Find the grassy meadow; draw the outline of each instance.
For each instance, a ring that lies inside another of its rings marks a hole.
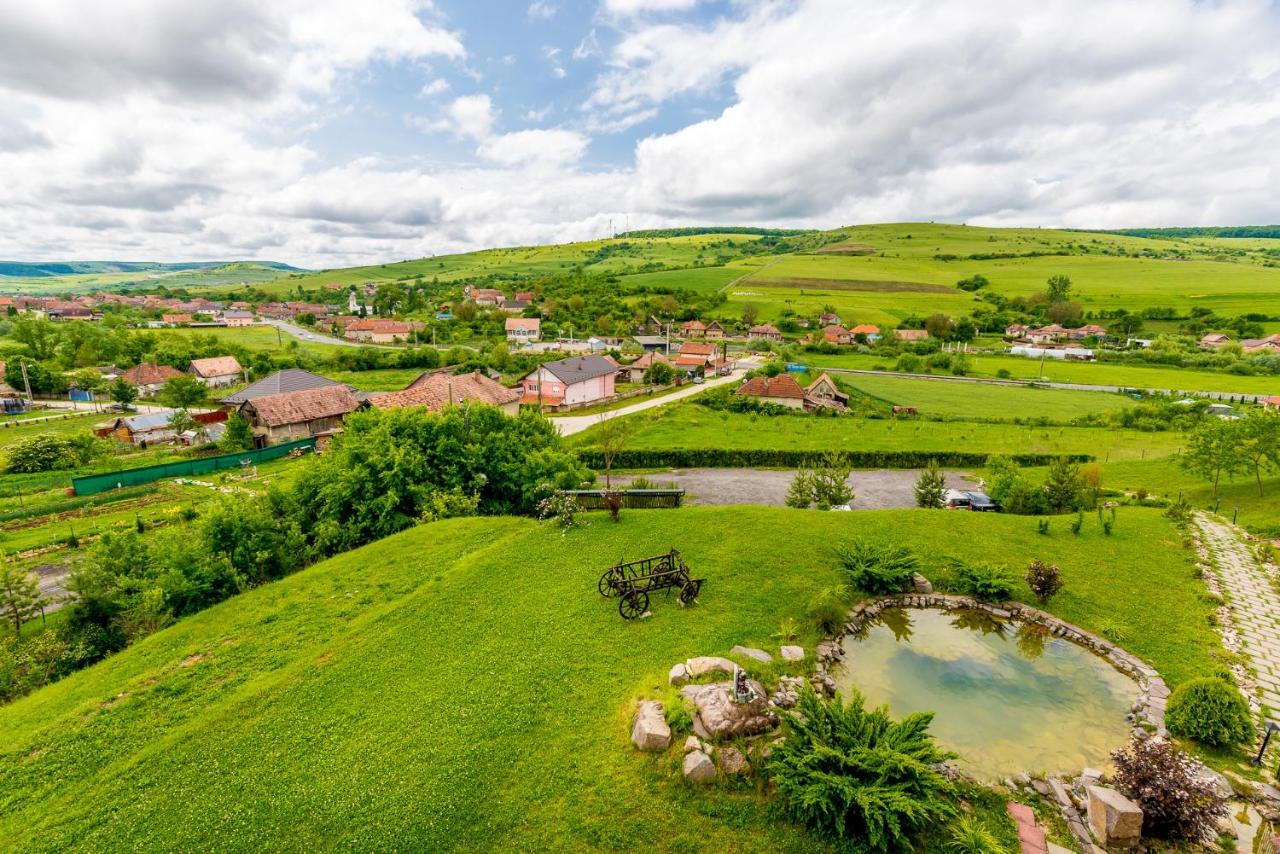
[[[634,425],[627,442],[627,450],[698,449],[702,448],[879,451],[957,451],[994,454],[1090,454],[1100,461],[1155,458],[1175,453],[1183,442],[1179,434],[1067,426],[1036,426],[970,421],[945,422],[908,419],[821,418],[810,416],[770,416],[719,411],[694,403],[680,403],[628,416]],[[589,447],[597,441],[598,426],[573,437],[576,444]]]
[[[670,664],[698,654],[724,654],[736,643],[777,647],[771,635],[785,617],[800,619],[807,647],[817,639],[804,607],[818,589],[840,581],[831,545],[856,538],[907,544],[922,555],[925,574],[941,580],[946,559],[993,560],[1017,569],[1036,557],[1061,565],[1065,586],[1050,609],[1090,629],[1126,635],[1126,646],[1158,668],[1172,684],[1212,671],[1218,647],[1202,592],[1177,531],[1154,510],[1122,510],[1112,538],[1087,525],[1082,535],[1038,535],[1033,519],[930,511],[882,511],[848,514],[738,507],[626,512],[616,526],[601,516],[566,534],[521,518],[456,519],[417,528],[315,566],[186,619],[93,667],[0,709],[0,842],[7,850],[85,850],[243,848],[664,850],[809,851],[818,846],[747,786],[693,790],[678,778],[676,753],[647,757],[630,749],[628,727],[632,700],[664,686]],[[650,619],[627,624],[595,591],[598,574],[616,560],[660,551],[678,546],[697,575],[707,578],[699,605],[689,610],[659,596]],[[749,549],[724,532],[752,531]]]
[[[895,405],[915,407],[920,415],[944,418],[1007,421],[1045,418],[1052,422],[1067,422],[1085,415],[1113,412],[1135,403],[1131,398],[1119,394],[1019,386],[1006,386],[864,374],[833,374],[839,384]]]

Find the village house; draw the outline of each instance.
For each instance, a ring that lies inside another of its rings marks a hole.
[[[531,343],[539,341],[541,328],[541,320],[537,318],[521,318],[514,317],[506,319],[505,324],[506,339],[510,343],[522,346],[526,346]]]
[[[187,313],[165,313],[161,315],[161,322],[171,326],[191,323],[193,318],[191,314]]]
[[[505,414],[514,415],[518,413],[521,396],[520,390],[507,388],[479,371],[466,374],[455,375],[444,373],[431,373],[420,377],[404,390],[383,394],[369,395],[369,402],[374,408],[387,409],[406,407],[423,407],[432,412],[442,412],[447,406],[460,405],[467,402],[489,405],[501,409]]]
[[[818,324],[823,327],[834,326],[842,326],[842,321],[839,315],[832,312],[823,312],[818,319]]]
[[[673,364],[676,369],[688,375],[701,375],[710,367],[714,372],[722,363],[719,358],[719,348],[717,344],[692,342],[684,342],[680,346],[675,360]]]
[[[1280,352],[1280,334],[1273,335],[1259,339],[1245,339],[1240,342],[1244,354],[1248,355],[1260,353],[1275,353]]]
[[[705,336],[706,332],[706,327],[701,321],[694,319],[682,323],[680,327],[680,336],[687,338],[701,338]]]
[[[363,405],[346,386],[336,385],[331,387],[318,388],[254,398],[240,403],[236,410],[250,425],[254,433],[256,445],[261,446],[305,437],[331,434],[340,430],[344,416]]]
[[[668,342],[665,337],[657,335],[637,335],[632,338],[641,349],[647,352],[651,351],[666,350]]]
[[[1197,343],[1199,348],[1217,350],[1232,342],[1231,336],[1221,333],[1210,333],[1201,337]]]
[[[618,377],[622,382],[640,383],[644,382],[644,376],[647,370],[654,364],[672,364],[661,352],[648,351],[632,362],[621,366],[618,371]]]
[[[221,319],[227,327],[243,327],[252,326],[255,321],[254,314],[250,311],[234,310],[228,310],[221,313]]]
[[[822,340],[827,343],[838,345],[848,345],[853,343],[853,336],[851,331],[838,324],[832,324],[825,327],[822,331]]]
[[[811,409],[825,407],[842,411],[847,408],[849,401],[849,395],[841,391],[833,379],[827,373],[822,373],[805,388],[805,407]]]
[[[1024,324],[1012,324],[1005,329],[1004,336],[1007,338],[1021,338],[1025,336],[1031,331],[1031,327]]]
[[[867,324],[861,324],[853,327],[849,330],[856,341],[858,336],[864,336],[867,341],[872,342],[877,341],[881,336],[880,330],[878,326]]]
[[[515,315],[521,314],[530,304],[528,301],[515,299],[511,300],[503,300],[496,308],[503,313]]]
[[[365,343],[386,344],[402,342],[408,339],[414,331],[414,326],[406,322],[377,318],[365,318],[346,324],[343,337],[349,340]]]
[[[723,340],[726,336],[726,332],[719,322],[714,320],[705,326],[704,337],[709,340]]]
[[[522,394],[520,402],[524,404],[558,407],[582,404],[607,399],[614,396],[616,376],[618,365],[610,359],[595,355],[573,357],[542,364],[539,368],[524,377],[521,382]]]
[[[1106,329],[1095,324],[1087,324],[1076,329],[1070,329],[1065,331],[1065,337],[1069,340],[1081,340],[1091,337],[1102,339],[1106,337]]]
[[[1025,337],[1034,343],[1041,344],[1053,343],[1063,336],[1066,332],[1065,328],[1057,324],[1051,324],[1040,328],[1031,330],[1025,333]]]
[[[477,306],[488,307],[496,306],[505,300],[505,296],[503,292],[497,289],[477,288],[471,290],[469,295],[472,300]]]
[[[777,328],[770,324],[759,324],[751,327],[748,331],[748,338],[775,341],[782,341],[782,334]]]
[[[1269,396],[1260,399],[1260,402],[1265,410],[1280,411],[1280,396]]]
[[[735,394],[755,398],[763,402],[796,409],[805,408],[806,391],[790,374],[783,373],[773,377],[757,376],[747,381],[735,390]]]
[[[168,380],[183,376],[183,372],[169,366],[152,363],[142,363],[123,372],[120,377],[137,389],[140,396],[145,397],[151,397],[160,391]]]
[[[212,388],[220,388],[230,386],[242,381],[243,377],[243,369],[234,356],[224,356],[198,359],[193,359],[188,370],[203,384]]]
[[[535,301],[535,296],[534,292],[516,292],[514,295],[514,300],[526,303],[527,304],[531,304]]]
[[[928,340],[929,336],[927,330],[921,329],[897,329],[892,332],[896,340],[907,342],[914,342]]]

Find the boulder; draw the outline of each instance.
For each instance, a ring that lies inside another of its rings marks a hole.
[[[1209,768],[1202,766],[1195,775],[1197,780],[1210,783],[1213,785],[1219,797],[1225,799],[1230,799],[1234,797],[1234,791],[1228,779],[1223,775]]]
[[[728,682],[685,686],[680,692],[695,704],[694,730],[705,738],[714,739],[751,735],[769,730],[777,726],[777,718],[768,708],[768,698],[759,682],[755,680],[746,680],[756,697],[750,702],[740,704],[734,700],[732,684]]]
[[[735,645],[731,650],[731,654],[739,655],[764,663],[771,663],[774,657],[769,653],[761,649]]]
[[[638,709],[633,724],[631,739],[636,748],[644,751],[659,752],[666,750],[671,745],[671,731],[665,719],[663,703],[656,701],[642,701]]]
[[[803,647],[795,645],[785,645],[780,648],[780,656],[784,661],[791,662],[799,662],[804,660],[805,656],[805,651]]]
[[[923,576],[917,573],[913,575],[913,588],[915,593],[927,595],[933,593],[933,588],[930,582]]]
[[[748,765],[745,757],[738,748],[726,746],[718,749],[716,753],[716,761],[721,771],[728,775],[738,775],[746,773]]]
[[[714,780],[716,776],[715,764],[707,754],[701,751],[694,751],[685,755],[682,765],[682,772],[685,779],[697,784],[703,784]]]
[[[686,683],[691,678],[689,670],[685,663],[678,663],[672,667],[669,673],[669,684],[674,685],[680,685]]]
[[[696,678],[713,673],[722,673],[728,675],[732,675],[735,666],[734,662],[722,657],[708,656],[702,656],[689,659],[686,663],[687,670],[691,678]]]
[[[683,750],[684,754],[694,751],[700,751],[703,749],[703,745],[697,736],[691,735],[687,737]]]
[[[1088,799],[1087,814],[1090,827],[1100,844],[1109,849],[1114,848],[1121,849],[1135,846],[1140,842],[1143,819],[1142,808],[1115,790],[1104,786],[1088,786],[1087,791]]]

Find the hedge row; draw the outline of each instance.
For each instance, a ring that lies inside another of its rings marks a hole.
[[[721,468],[776,467],[792,468],[819,462],[825,452],[790,449],[741,449],[697,448],[682,449],[625,450],[614,456],[613,467],[619,469],[670,468]],[[941,451],[846,451],[842,454],[856,468],[891,468],[906,469],[923,468],[931,459],[943,467],[983,467],[992,455],[984,453]],[[1017,454],[1008,456],[1020,466],[1048,466],[1059,455],[1045,454]],[[599,450],[585,449],[577,452],[585,464],[596,470],[604,469],[603,455]],[[1071,462],[1089,462],[1095,458],[1088,455],[1066,455]]]

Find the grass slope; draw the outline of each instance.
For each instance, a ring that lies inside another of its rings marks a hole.
[[[1122,512],[1113,538],[1088,525],[1083,535],[1038,536],[1032,519],[920,510],[835,514],[760,508],[688,508],[677,511],[631,511],[616,526],[596,515],[588,527],[566,534],[519,519],[461,519],[424,526],[325,563],[190,618],[89,669],[0,710],[0,846],[8,850],[235,849],[524,849],[813,850],[814,844],[749,791],[689,790],[672,771],[673,757],[641,757],[627,743],[631,698],[665,683],[669,665],[690,655],[725,653],[735,643],[774,645],[769,636],[782,617],[800,617],[815,589],[838,581],[829,546],[855,536],[909,543],[926,558],[928,575],[948,557],[1000,560],[1018,568],[1034,556],[1061,564],[1066,587],[1052,608],[1084,626],[1125,631],[1131,647],[1175,683],[1210,670],[1216,643],[1187,553],[1167,522],[1151,511]],[[675,545],[707,581],[700,606],[687,611],[660,597],[649,620],[626,624],[594,591],[598,573],[620,557],[653,553]],[[751,531],[749,548],[733,532]]]
[[[1029,387],[991,385],[863,374],[836,374],[842,384],[897,405],[916,407],[920,414],[954,418],[974,418],[1004,420],[1045,418],[1057,422],[1069,421],[1087,414],[1116,411],[1134,403],[1132,399],[1118,394]]]

